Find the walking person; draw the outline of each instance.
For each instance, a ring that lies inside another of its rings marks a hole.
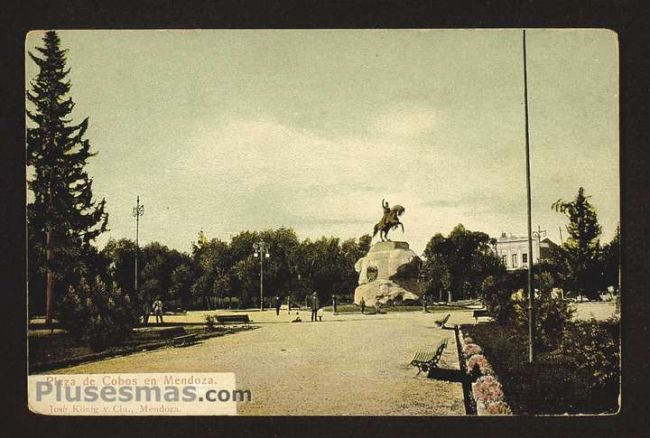
[[[363,314],[365,311],[365,307],[366,305],[364,297],[361,297],[360,303],[361,313]]]
[[[155,316],[157,325],[158,324],[162,324],[163,322],[163,304],[159,297],[154,301],[153,305],[153,309]]]
[[[313,292],[312,296],[311,307],[311,320],[312,322],[316,322],[318,321],[317,317],[317,313],[319,308],[319,302],[318,297],[316,292]]]
[[[279,296],[277,295],[276,294],[275,301],[276,317],[279,316],[281,304],[281,300]]]

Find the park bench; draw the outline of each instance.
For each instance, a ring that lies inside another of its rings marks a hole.
[[[415,366],[419,369],[418,374],[423,371],[427,372],[429,369],[437,367],[437,364],[443,352],[446,347],[448,342],[448,338],[444,338],[444,339],[440,341],[434,350],[425,350],[416,352],[415,356],[409,364]]]
[[[185,334],[187,335],[178,336],[173,338],[172,341],[174,346],[177,347],[186,346],[191,345],[197,342],[197,334]]]
[[[249,316],[246,313],[241,315],[217,315],[216,318],[219,323],[223,325],[230,324],[244,324],[244,323],[248,325],[250,322]]]
[[[446,323],[449,319],[451,315],[449,314],[447,314],[444,319],[435,321],[436,326],[443,329]]]
[[[487,309],[477,309],[473,311],[473,316],[478,323],[478,317],[484,317],[489,316]]]

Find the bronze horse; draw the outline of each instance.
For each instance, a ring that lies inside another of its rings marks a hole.
[[[405,208],[399,205],[395,205],[391,208],[389,208],[389,204],[382,199],[382,206],[384,210],[384,215],[380,221],[374,227],[373,238],[379,231],[381,241],[390,240],[388,237],[388,232],[393,229],[395,229],[400,225],[404,233],[404,225],[399,221],[399,217],[405,212]]]

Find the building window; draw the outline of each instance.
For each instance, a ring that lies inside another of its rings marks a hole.
[[[504,266],[507,266],[507,255],[502,255],[501,260]]]
[[[527,264],[528,262],[528,257],[527,253],[523,253],[522,256],[522,264]]]
[[[513,254],[512,257],[512,265],[513,267],[517,267],[518,265],[518,256],[517,254]]]

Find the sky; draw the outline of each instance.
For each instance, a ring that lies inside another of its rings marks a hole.
[[[87,165],[96,199],[106,198],[110,230],[96,240],[100,248],[111,238],[135,238],[135,220],[131,215],[138,194],[145,209],[139,232],[141,245],[155,241],[188,252],[200,229],[209,237],[225,240],[238,231],[292,227],[301,239],[334,236],[346,239],[369,233],[382,216],[381,200],[404,206],[404,231],[392,231],[391,239],[405,241],[419,254],[434,233],[448,234],[456,224],[497,237],[503,232],[525,236],[527,227],[522,31],[510,30],[74,30],[58,31],[67,56],[76,123],[89,116],[88,138],[96,154]],[[605,242],[612,238],[619,220],[618,45],[617,34],[607,30],[537,30],[527,30],[528,81],[533,229],[540,227],[557,243],[567,218],[551,209],[553,201],[573,199],[582,185],[597,211]],[[26,37],[26,88],[38,72],[27,53],[42,44],[43,31],[30,31]]]

